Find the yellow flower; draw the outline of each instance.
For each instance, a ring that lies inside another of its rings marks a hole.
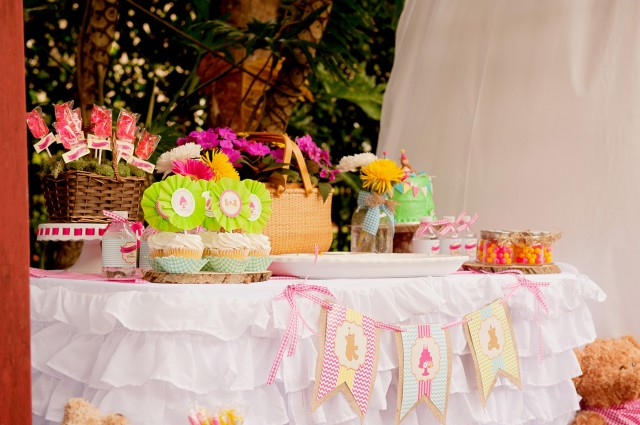
[[[379,194],[383,194],[392,190],[393,185],[401,181],[405,174],[403,170],[394,160],[388,159],[378,159],[361,168],[361,177],[363,184],[363,189],[373,191]]]
[[[240,180],[240,176],[228,157],[225,153],[216,150],[212,152],[207,152],[201,156],[202,161],[210,167],[214,174],[212,181],[217,182],[222,178],[227,177],[236,180]]]

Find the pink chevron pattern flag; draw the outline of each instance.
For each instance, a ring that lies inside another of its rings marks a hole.
[[[314,391],[312,410],[316,410],[321,404],[339,392],[343,393],[361,419],[364,419],[377,372],[379,341],[377,322],[361,313],[336,304],[329,310],[323,308],[321,312],[320,327],[320,346],[323,347],[319,354]]]

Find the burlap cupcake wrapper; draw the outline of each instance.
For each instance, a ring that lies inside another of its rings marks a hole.
[[[271,263],[273,259],[269,256],[249,256],[248,258],[247,265],[245,271],[248,272],[261,272],[266,270]]]
[[[209,262],[205,259],[198,259],[178,257],[172,257],[158,257],[154,259],[167,273],[196,273],[202,270],[203,266]]]
[[[240,260],[232,258],[224,257],[209,256],[209,257],[202,258],[208,260],[208,261],[204,266],[202,270],[206,271],[222,273],[242,273],[245,271],[248,261],[245,259]]]

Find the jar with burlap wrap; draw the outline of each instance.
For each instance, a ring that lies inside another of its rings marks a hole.
[[[351,226],[351,252],[393,253],[394,217],[393,211],[394,203],[384,195],[380,195],[376,193],[364,191],[360,191],[358,195],[358,206],[352,215]]]

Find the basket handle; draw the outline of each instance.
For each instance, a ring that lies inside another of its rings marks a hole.
[[[297,144],[292,141],[287,134],[268,132],[248,132],[250,133],[244,133],[246,140],[258,140],[274,144],[284,144],[284,153],[283,160],[285,164],[284,168],[288,169],[291,162],[292,154],[296,158],[300,172],[301,177],[306,194],[309,195],[313,189],[308,170],[302,153]],[[284,177],[286,184],[286,174]]]
[[[116,139],[116,134],[114,131],[111,138],[112,164],[114,171],[114,175],[116,179],[116,181],[120,181],[120,177],[118,169],[118,155]]]

